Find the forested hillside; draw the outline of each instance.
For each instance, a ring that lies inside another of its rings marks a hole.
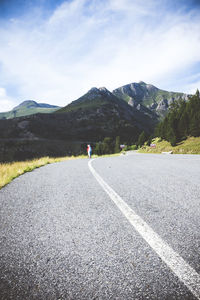
[[[190,97],[188,102],[182,101],[176,101],[172,104],[168,114],[163,121],[158,124],[155,131],[155,135],[170,142],[173,147],[176,143],[182,140],[186,139],[187,136],[192,136],[196,137],[200,136],[200,97],[198,89],[196,94]]]

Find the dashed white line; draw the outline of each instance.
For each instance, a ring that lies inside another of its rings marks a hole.
[[[88,164],[90,170],[96,179],[105,191],[127,219],[132,225],[135,229],[168,266],[176,275],[183,282],[196,298],[200,300],[200,276],[187,262],[166,243],[161,238],[148,224],[129,207],[126,203],[102,178],[95,170],[92,165],[92,159]]]

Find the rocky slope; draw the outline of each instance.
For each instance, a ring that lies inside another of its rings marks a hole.
[[[130,105],[139,109],[140,111],[142,105],[158,115],[160,118],[164,117],[167,113],[170,106],[175,100],[181,99],[188,100],[189,95],[183,93],[171,92],[159,89],[151,84],[147,84],[141,81],[142,82],[128,84],[117,89],[113,90],[113,94],[117,97],[126,101]]]
[[[109,91],[104,87],[102,88],[93,88],[89,90],[86,94],[81,97],[65,107],[57,111],[56,114],[63,113],[72,113],[76,114],[78,121],[82,121],[90,123],[94,120],[94,129],[97,125],[97,120],[99,123],[98,129],[105,128],[108,133],[114,130],[114,132],[122,127],[127,126],[127,131],[129,126],[133,126],[134,128],[138,128],[139,131],[144,130],[148,132],[152,131],[157,120],[156,115],[148,109],[144,107],[141,111],[136,108],[129,105],[123,100],[118,98]]]

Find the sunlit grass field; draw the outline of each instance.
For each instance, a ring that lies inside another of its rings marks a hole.
[[[0,164],[0,189],[4,186],[9,183],[15,178],[27,172],[29,172],[44,165],[57,162],[80,158],[84,158],[88,157],[83,155],[81,156],[74,157],[74,156],[69,157],[65,157],[55,158],[45,157],[28,161],[21,162],[3,163]]]
[[[156,148],[152,148],[146,145],[145,145],[138,150],[138,152],[143,153],[159,153],[173,151],[174,154],[200,154],[200,137],[188,137],[187,139],[179,143],[175,146],[174,147],[168,142],[164,140],[160,140],[159,138],[155,138],[152,142],[152,143],[156,144]]]

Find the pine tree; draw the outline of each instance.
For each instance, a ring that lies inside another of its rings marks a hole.
[[[113,152],[118,153],[120,152],[120,136],[117,136],[115,142],[115,151]]]
[[[147,141],[147,145],[150,146],[151,143],[153,138],[153,135],[150,135]]]
[[[200,136],[200,113],[198,118],[198,116],[197,113],[192,119],[190,123],[190,135],[196,137]]]
[[[188,115],[186,111],[185,110],[181,117],[178,124],[178,130],[180,139],[185,139],[187,136],[189,131],[188,128],[188,124],[189,122]]]
[[[100,146],[100,143],[96,143],[94,150],[94,153],[98,155],[99,155],[103,154],[101,152]]]
[[[139,136],[138,140],[137,145],[141,147],[145,142],[146,140],[146,135],[144,131],[139,135]]]
[[[182,100],[176,101],[171,105],[169,112],[162,122],[160,122],[156,128],[155,132],[156,136],[158,136],[169,141],[170,143],[174,145],[178,142],[184,139],[189,135],[194,136],[200,136],[200,94],[198,89],[196,94],[190,97],[188,103]]]
[[[114,149],[112,139],[109,137],[105,137],[107,138],[104,138],[102,145],[102,150],[103,154],[110,154],[114,152]]]
[[[177,139],[175,134],[172,128],[170,128],[168,132],[168,136],[167,140],[169,141],[172,146],[175,146],[177,142]]]

